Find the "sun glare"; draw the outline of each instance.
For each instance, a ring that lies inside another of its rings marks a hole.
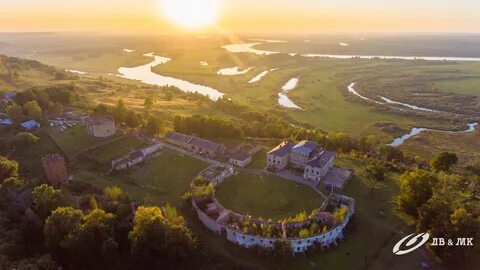
[[[165,16],[174,23],[185,28],[196,29],[206,27],[212,25],[217,19],[220,7],[219,0],[163,0],[162,11]]]

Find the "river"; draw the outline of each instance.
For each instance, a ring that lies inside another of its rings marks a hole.
[[[152,53],[148,53],[143,56],[152,57],[153,61],[147,64],[135,67],[128,68],[126,67],[120,67],[118,70],[120,77],[133,80],[137,80],[147,84],[161,86],[174,86],[185,92],[198,93],[207,96],[211,99],[215,101],[222,97],[224,94],[216,89],[209,87],[192,83],[187,81],[171,77],[165,76],[152,72],[152,68],[159,65],[164,64],[172,60],[166,57],[157,56]]]
[[[289,55],[294,56],[299,55],[305,57],[319,57],[341,59],[349,59],[353,58],[366,59],[373,59],[377,58],[382,59],[394,59],[411,60],[415,60],[420,59],[430,61],[472,61],[476,62],[480,61],[480,57],[455,57],[433,56],[403,56],[381,55],[354,55],[332,54],[316,54],[312,53],[306,54],[299,54],[295,52],[290,52]],[[253,48],[255,46],[264,43],[262,42],[257,42],[253,43],[244,43],[230,44],[221,47],[228,51],[234,53],[252,53],[260,55],[267,55],[278,54],[282,52],[257,49]]]
[[[282,106],[288,108],[297,109],[301,109],[302,108],[297,105],[292,101],[292,99],[291,101],[287,95],[288,92],[296,88],[298,84],[299,80],[299,78],[292,78],[282,87],[282,91],[278,95],[278,103]]]

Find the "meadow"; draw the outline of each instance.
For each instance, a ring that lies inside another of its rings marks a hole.
[[[253,174],[246,172],[242,172],[229,178],[219,186],[216,191],[216,197],[223,206],[236,212],[244,214],[249,214],[255,217],[259,217],[276,220],[287,217],[294,216],[298,213],[305,211],[309,213],[313,210],[319,208],[324,200],[320,195],[307,186],[301,185],[295,183],[278,177],[265,174]]]

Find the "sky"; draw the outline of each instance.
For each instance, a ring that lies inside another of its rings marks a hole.
[[[475,0],[309,0],[218,0],[222,4],[215,28],[201,29],[205,31],[216,31],[220,29],[231,32],[314,33],[328,33],[407,32],[476,33],[480,33],[480,1]],[[161,0],[80,0],[76,1],[60,0],[0,0],[0,32],[33,31],[117,31],[124,32],[137,31],[156,32],[185,31],[167,20],[161,9]]]

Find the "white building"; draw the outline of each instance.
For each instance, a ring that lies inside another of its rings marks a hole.
[[[323,151],[315,158],[309,161],[305,165],[304,174],[304,178],[317,182],[319,182],[329,171],[334,165],[335,153],[328,151]]]
[[[267,167],[273,167],[277,169],[278,170],[280,170],[284,168],[289,164],[291,152],[293,147],[295,146],[295,144],[289,141],[283,141],[283,142],[271,150],[267,153]]]
[[[308,160],[312,159],[315,155],[317,151],[316,151],[318,144],[315,142],[304,140],[296,144],[292,149],[290,159],[290,163],[291,163],[293,167],[303,169]]]

